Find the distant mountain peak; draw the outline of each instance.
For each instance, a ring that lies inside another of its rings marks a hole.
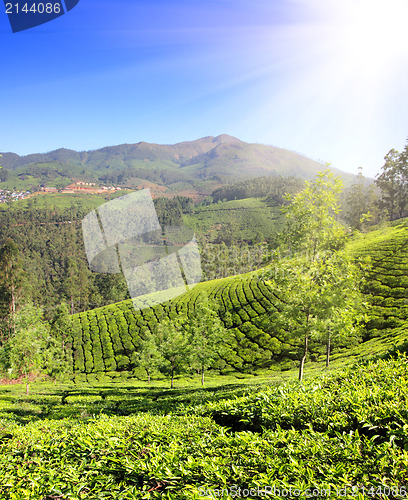
[[[219,135],[214,138],[214,142],[221,143],[242,143],[244,142],[234,137],[227,134],[222,134],[220,135]]]

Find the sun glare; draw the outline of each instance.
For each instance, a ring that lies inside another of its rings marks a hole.
[[[284,27],[265,47],[281,47],[280,72],[281,84],[274,93],[264,90],[266,97],[263,109],[255,113],[251,122],[255,128],[261,123],[265,130],[271,128],[274,141],[282,137],[282,145],[287,136],[303,151],[319,151],[319,158],[332,162],[339,168],[357,168],[358,164],[367,165],[364,150],[375,151],[381,162],[391,131],[399,130],[401,113],[405,103],[408,62],[408,0],[291,0],[297,12],[301,13],[296,22]],[[276,76],[276,65],[271,65],[268,88],[273,88]],[[279,132],[274,127],[274,121],[279,115]],[[377,169],[378,165],[369,163],[368,168]],[[348,163],[342,164],[344,158]]]
[[[406,25],[408,17],[408,1],[404,0],[370,1],[364,0],[350,2],[328,2],[328,6],[333,6],[332,10],[326,12],[334,26],[333,39],[336,46],[337,56],[351,68],[357,69],[360,74],[370,76],[377,76],[387,69],[397,65],[408,57],[408,39]]]

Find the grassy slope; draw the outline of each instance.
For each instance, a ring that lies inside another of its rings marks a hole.
[[[349,246],[349,251],[356,255],[369,256],[371,260],[372,271],[368,277],[365,290],[369,295],[372,307],[370,313],[370,320],[367,326],[370,337],[386,335],[398,328],[403,327],[408,319],[408,223],[405,219],[394,223],[392,227],[380,229],[359,237]]]
[[[249,198],[241,200],[229,201],[198,208],[193,214],[187,214],[182,217],[185,225],[192,228],[197,233],[207,233],[213,230],[220,229],[224,229],[232,224],[243,239],[247,239],[251,238],[258,232],[264,235],[272,236],[278,232],[282,221],[282,215],[278,206],[269,206],[262,198]]]
[[[232,352],[217,367],[223,370],[234,369],[241,370],[269,366],[272,361],[287,359],[280,367],[286,369],[293,366],[298,355],[296,347],[290,345],[289,332],[275,330],[270,312],[265,324],[265,310],[277,308],[278,302],[272,290],[259,279],[259,272],[201,283],[189,292],[165,304],[141,311],[134,311],[131,300],[75,315],[76,331],[73,339],[74,359],[74,369],[76,373],[85,373],[127,371],[132,369],[132,353],[136,350],[146,328],[153,329],[155,324],[163,317],[174,318],[181,314],[193,314],[196,297],[204,293],[217,304],[219,314],[234,337]],[[373,262],[373,272],[367,278],[366,290],[373,305],[368,326],[368,337],[393,335],[401,332],[408,317],[408,309],[405,303],[408,285],[405,277],[408,271],[408,228],[402,224],[395,227],[384,229],[362,236],[350,244],[349,251],[356,255],[371,255]],[[312,346],[314,357],[319,359],[319,346]],[[358,347],[369,352],[371,343]],[[228,320],[224,315],[227,310],[232,315]]]
[[[99,206],[119,196],[123,196],[129,192],[128,190],[123,190],[119,191],[96,194],[77,194],[79,193],[70,194],[50,193],[40,194],[12,203],[12,208],[16,210],[23,210],[28,206],[33,206],[39,208],[60,208],[58,209],[68,208],[74,205],[90,211]],[[5,203],[0,204],[0,210],[8,210],[8,205]]]

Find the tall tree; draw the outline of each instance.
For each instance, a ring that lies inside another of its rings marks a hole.
[[[0,297],[1,313],[3,321],[3,325],[6,324],[9,330],[14,328],[16,312],[18,311],[23,296],[24,286],[28,284],[24,282],[25,274],[23,270],[22,261],[18,247],[12,239],[8,238],[3,246],[0,250]]]
[[[338,343],[351,343],[361,339],[361,329],[366,318],[365,312],[368,306],[361,291],[364,275],[369,266],[368,261],[362,260],[355,262],[350,256],[343,252],[337,252],[325,255],[321,261],[316,283],[321,289],[320,315],[322,320],[317,331],[317,338],[326,344],[326,367],[329,367],[332,346]]]
[[[40,372],[44,365],[45,357],[45,353],[49,336],[49,324],[43,320],[43,313],[41,309],[29,304],[21,309],[16,315],[15,322],[15,332],[9,340],[9,362],[11,374],[15,377],[23,376],[27,378],[26,385],[26,393],[29,394],[29,384],[28,375],[35,373]]]
[[[185,328],[189,342],[190,350],[190,362],[193,367],[197,368],[201,375],[201,384],[204,385],[204,381],[205,371],[209,368],[214,365],[215,361],[228,351],[229,340],[228,333],[215,310],[213,305],[206,296],[201,296],[195,304],[194,310],[194,314],[190,315],[189,319],[185,325]]]
[[[397,206],[398,210],[398,214],[400,218],[407,215],[408,195],[408,141],[398,159],[398,170],[399,192],[398,204]]]
[[[164,373],[169,375],[171,380],[171,388],[174,388],[174,376],[179,373],[185,368],[188,361],[189,346],[181,320],[175,321],[164,320],[157,325],[156,330],[156,337],[162,362],[159,369]]]
[[[54,319],[52,326],[44,319],[42,309],[29,303],[21,307],[16,314],[15,323],[15,330],[9,338],[0,348],[0,362],[4,371],[8,371],[12,378],[26,377],[26,392],[29,393],[29,375],[47,374],[55,380],[71,372],[72,368],[71,352],[67,347],[64,340],[69,334],[70,320],[67,316],[67,307],[61,306]]]
[[[275,328],[288,334],[286,337],[292,339],[297,347],[299,355],[299,381],[303,379],[305,363],[309,354],[311,341],[316,340],[326,343],[326,365],[328,366],[333,342],[342,340],[349,342],[358,335],[357,325],[361,316],[360,307],[362,303],[362,295],[359,290],[360,276],[357,266],[347,257],[335,252],[327,251],[311,261],[303,257],[295,259],[282,259],[277,266],[267,282],[271,287],[278,301],[275,305],[278,309],[271,312]]]
[[[146,371],[148,383],[150,384],[152,372],[162,364],[163,364],[163,358],[159,349],[158,340],[147,328],[143,332],[143,339],[139,342],[138,351],[133,353],[131,360],[133,363]]]
[[[358,176],[356,182],[347,190],[347,194],[345,198],[345,204],[346,208],[345,213],[345,219],[351,228],[359,231],[364,230],[367,224],[374,224],[380,222],[381,218],[381,212],[379,206],[379,197],[376,191],[374,184],[368,183],[362,172],[362,168],[360,166]]]
[[[408,202],[408,142],[402,153],[392,149],[385,157],[385,162],[382,168],[382,173],[378,175],[375,182],[381,190],[382,195],[381,202],[381,206],[388,211],[389,218],[392,220],[405,216]]]
[[[299,352],[299,380],[303,380],[304,367],[309,351],[311,336],[318,331],[319,323],[322,319],[321,314],[321,289],[317,282],[317,264],[316,260],[311,263],[303,259],[295,264],[291,261],[282,260],[277,266],[279,271],[269,274],[270,278],[267,282],[271,287],[278,300],[278,315],[275,310],[270,311],[274,318],[274,327],[281,331],[288,332],[290,338],[295,344]]]
[[[72,351],[69,346],[69,340],[73,335],[73,325],[71,316],[70,316],[67,304],[63,301],[56,309],[51,324],[51,328],[45,360],[45,367],[47,374],[56,380],[60,377],[64,376],[72,371],[73,362],[72,357]]]
[[[350,317],[355,315],[347,300],[357,286],[357,277],[351,272],[352,264],[345,257],[341,257],[339,250],[344,243],[345,229],[336,219],[336,214],[340,211],[339,198],[343,183],[328,170],[318,173],[314,181],[307,182],[304,190],[289,199],[291,204],[284,208],[286,219],[282,236],[283,248],[297,251],[296,258],[281,258],[277,261],[276,268],[269,271],[266,275],[275,295],[279,299],[278,314],[273,310],[274,320],[280,329],[289,332],[290,336],[297,341],[299,352],[299,381],[303,378],[305,364],[309,351],[311,339],[322,335],[322,331],[329,331],[327,338],[327,360],[330,356],[330,348],[334,327],[339,330],[341,323],[345,325]],[[350,316],[345,313],[349,308]]]
[[[71,314],[86,309],[88,305],[91,291],[90,272],[89,268],[85,265],[84,261],[77,256],[73,257],[69,256],[65,262],[65,278],[63,282],[62,288],[70,304],[70,308]]]

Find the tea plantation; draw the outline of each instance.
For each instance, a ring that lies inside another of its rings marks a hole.
[[[216,387],[208,389],[174,391],[126,386],[55,387],[37,384],[35,396],[24,396],[19,388],[3,389],[0,398],[0,497],[13,500],[90,499],[131,499],[266,498],[302,498],[380,498],[401,499],[406,497],[408,474],[408,360],[402,354],[358,364],[342,372],[311,378],[302,385],[294,382]]]
[[[403,324],[408,319],[408,228],[406,222],[390,228],[384,228],[368,234],[362,235],[349,246],[349,250],[357,255],[370,256],[372,270],[367,280],[365,291],[369,297],[372,307],[370,311],[370,319],[367,326],[370,337],[381,336]]]
[[[0,393],[0,500],[128,500],[161,498],[179,500],[206,498],[291,498],[406,499],[408,486],[408,305],[408,228],[404,222],[350,239],[347,249],[355,257],[370,257],[372,266],[364,285],[365,294],[371,305],[364,342],[353,347],[338,345],[333,352],[330,368],[325,370],[319,345],[313,344],[304,382],[295,382],[296,349],[288,332],[274,325],[275,314],[279,314],[280,299],[262,278],[261,271],[200,284],[186,294],[162,305],[136,312],[129,300],[76,315],[71,343],[75,376],[61,385],[38,381],[31,383],[29,396],[21,385],[2,385]],[[174,319],[182,314],[193,315],[198,298],[205,294],[217,304],[217,313],[232,336],[231,350],[214,366],[205,388],[199,387],[197,377],[178,378],[175,389],[168,389],[167,380],[153,376],[153,384],[144,383],[144,374],[135,367],[135,353],[146,333],[164,318]]]
[[[262,280],[262,271],[201,283],[189,292],[165,304],[135,312],[131,300],[82,313],[75,316],[75,329],[71,344],[73,349],[74,371],[78,376],[78,380],[102,380],[101,375],[115,376],[119,371],[125,376],[132,376],[135,366],[133,357],[147,329],[152,330],[163,317],[173,319],[182,314],[190,315],[194,313],[195,301],[204,293],[216,304],[220,318],[233,336],[230,353],[215,367],[221,371],[236,370],[242,371],[273,366],[278,362],[283,369],[292,367],[298,355],[289,331],[274,326],[274,316],[279,314],[279,296]],[[367,276],[364,290],[371,305],[365,340],[379,336],[383,336],[404,324],[408,319],[408,228],[405,222],[394,227],[383,228],[350,240],[347,250],[356,257],[371,257],[371,270]],[[314,344],[311,349],[313,358],[318,360],[323,351],[321,346]]]
[[[235,231],[244,239],[252,239],[256,233],[270,236],[275,235],[281,230],[283,219],[279,204],[258,198],[246,198],[246,199],[221,202],[207,206],[198,207],[193,214],[183,214],[183,223],[194,230],[197,233],[210,232],[216,227],[224,228],[231,224],[235,227]]]

